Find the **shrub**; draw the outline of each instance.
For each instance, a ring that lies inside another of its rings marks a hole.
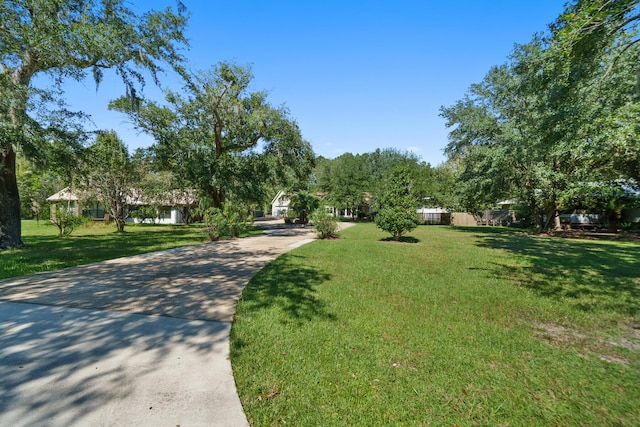
[[[51,219],[51,222],[55,224],[58,228],[60,236],[66,236],[70,235],[73,231],[85,221],[85,219],[81,217],[77,216],[64,205],[58,204],[55,210],[55,217]]]
[[[154,224],[158,215],[157,208],[153,206],[139,206],[133,213],[134,218],[138,219],[141,223],[148,222]]]
[[[227,231],[230,237],[239,237],[242,232],[246,231],[250,224],[253,223],[253,217],[246,205],[229,202],[225,202],[223,209],[223,216],[225,217],[227,225]]]
[[[395,240],[400,240],[403,234],[416,228],[419,222],[419,219],[416,208],[417,201],[410,191],[411,183],[409,172],[406,168],[398,167],[391,171],[386,187],[380,197],[380,209],[375,218],[376,225],[381,229],[392,234]]]
[[[205,227],[204,231],[208,234],[210,241],[218,241],[222,236],[238,237],[242,232],[246,231],[248,227],[253,221],[253,218],[244,204],[234,204],[231,202],[226,202],[222,209],[211,207],[204,209],[200,209],[199,212],[202,216]]]
[[[319,210],[315,211],[311,218],[313,225],[315,229],[318,234],[319,238],[324,239],[337,237],[338,224],[334,216],[327,213],[323,208]]]
[[[210,241],[215,241],[219,240],[221,236],[225,233],[227,226],[227,222],[222,212],[219,208],[211,207],[201,211],[202,216],[205,227],[204,231],[208,234]]]

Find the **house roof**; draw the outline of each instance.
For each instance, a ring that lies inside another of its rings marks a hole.
[[[196,191],[194,190],[179,190],[175,189],[169,192],[151,196],[146,196],[138,190],[133,190],[131,195],[126,197],[127,204],[136,206],[147,205],[172,206],[186,206],[193,205],[197,202]]]
[[[278,203],[281,197],[285,196],[285,192],[283,190],[279,190],[272,200],[271,203],[272,205]]]
[[[195,204],[197,199],[195,190],[173,190],[170,192],[155,196],[148,197],[143,195],[140,190],[133,190],[131,195],[126,197],[126,203],[129,205],[148,205],[171,206],[182,206]],[[77,201],[86,194],[76,190],[72,192],[66,187],[55,194],[45,199],[49,202],[54,203],[64,201]]]
[[[65,188],[61,190],[53,195],[47,198],[46,201],[54,203],[64,201],[78,201],[79,199],[75,193],[71,192],[69,188],[65,186]]]

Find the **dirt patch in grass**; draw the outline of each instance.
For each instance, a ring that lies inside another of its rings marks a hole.
[[[564,230],[545,234],[551,237],[556,237],[577,239],[590,240],[619,241],[640,242],[640,232],[636,231],[624,231],[615,233],[606,231],[586,230]]]
[[[589,354],[594,355],[603,360],[614,363],[620,363],[628,366],[630,362],[627,357],[623,356],[619,350],[624,349],[634,352],[640,353],[640,328],[636,326],[629,326],[624,328],[624,332],[618,337],[612,337],[603,335],[602,333],[581,331],[557,324],[553,323],[537,323],[533,325],[537,328],[536,335],[554,347],[567,348],[573,348],[581,354]]]

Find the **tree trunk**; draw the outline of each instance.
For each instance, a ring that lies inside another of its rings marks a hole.
[[[547,232],[552,231],[550,232],[558,231],[562,230],[562,225],[561,225],[559,208],[557,204],[552,203],[546,211],[547,216],[545,226],[543,231]]]
[[[225,195],[224,190],[220,189],[216,189],[211,192],[211,196],[213,204],[213,207],[220,209],[223,209],[223,207],[225,199]]]
[[[21,235],[20,202],[16,176],[16,153],[11,146],[4,152],[0,152],[0,249],[22,246]]]
[[[125,213],[125,209],[123,205],[116,200],[112,209],[111,210],[113,217],[114,222],[119,233],[123,233],[126,223]]]
[[[607,214],[608,223],[607,228],[608,232],[612,232],[613,233],[617,232],[618,224],[618,222],[620,215],[617,211],[613,210],[609,210]]]
[[[543,219],[543,215],[541,211],[538,207],[535,198],[531,197],[529,201],[530,210],[531,210],[533,217],[534,224],[536,232],[538,233],[542,232],[544,223]]]

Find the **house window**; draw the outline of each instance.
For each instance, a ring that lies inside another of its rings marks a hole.
[[[96,219],[104,219],[105,215],[105,208],[98,202],[85,205],[85,209],[83,209],[83,216],[87,216]]]
[[[159,219],[171,219],[171,207],[160,207],[158,211],[158,215]]]

